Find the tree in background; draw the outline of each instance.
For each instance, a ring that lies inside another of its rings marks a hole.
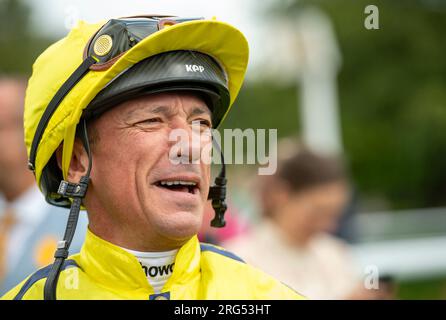
[[[33,31],[31,26],[30,13],[30,8],[21,1],[17,0],[1,0],[0,5],[0,74],[19,74],[27,76],[31,74],[31,68],[32,64],[36,58],[52,41]]]
[[[372,3],[367,0],[292,0],[273,2],[274,7],[264,14],[270,16],[272,11],[280,19],[293,19],[294,14],[306,6],[318,6],[332,19],[343,57],[343,64],[338,80],[343,137],[345,150],[354,181],[362,200],[363,210],[383,209],[380,205],[372,204],[367,199],[381,198],[389,209],[440,206],[446,205],[446,68],[444,32],[446,28],[446,5],[439,1],[408,0],[404,1],[372,1],[379,8],[380,30],[368,30],[364,28],[365,7]],[[277,85],[272,78],[267,82],[254,82],[245,86],[236,104],[240,105],[229,116],[226,126],[279,128],[279,136],[298,133],[296,104],[295,83]]]

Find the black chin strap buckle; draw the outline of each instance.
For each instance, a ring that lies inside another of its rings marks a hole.
[[[65,197],[76,198],[84,198],[86,194],[88,186],[89,178],[88,176],[84,176],[80,179],[80,183],[73,183],[63,180],[61,182],[58,189],[58,194],[59,194]]]
[[[212,199],[212,206],[215,212],[215,216],[210,225],[216,228],[220,228],[225,227],[226,223],[224,219],[224,215],[227,209],[226,198],[226,187],[227,179],[225,178],[226,174],[224,156],[222,150],[215,139],[213,139],[213,144],[214,146],[220,154],[222,167],[220,173],[215,179],[215,185],[210,187],[208,199]]]
[[[226,223],[224,219],[224,215],[227,209],[227,205],[225,200],[226,196],[226,185],[227,179],[219,176],[215,180],[215,186],[210,187],[209,196],[208,194],[208,199],[212,199],[212,206],[215,212],[215,216],[211,223],[212,227],[220,228],[225,227]]]
[[[63,240],[64,241],[59,241],[57,245],[57,249],[54,255],[54,258],[58,259],[62,258],[63,259],[67,259],[69,252],[67,246],[67,241]]]

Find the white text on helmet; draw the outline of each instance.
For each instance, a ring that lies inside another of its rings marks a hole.
[[[189,72],[202,72],[204,71],[204,67],[200,65],[190,65],[186,64],[185,67],[186,67],[186,71]]]

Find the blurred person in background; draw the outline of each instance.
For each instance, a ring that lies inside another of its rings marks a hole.
[[[263,177],[259,196],[264,220],[248,234],[223,243],[223,246],[239,255],[248,262],[264,270],[310,299],[381,299],[390,298],[389,293],[383,290],[365,289],[360,273],[346,243],[331,234],[337,229],[342,214],[350,198],[349,185],[341,164],[335,159],[319,156],[303,147],[293,154],[287,154],[279,164],[277,175]]]
[[[51,263],[53,259],[53,253],[56,247],[57,241],[61,236],[67,217],[66,210],[58,209],[47,204],[41,196],[32,174],[27,168],[27,157],[23,134],[23,106],[26,84],[25,80],[18,77],[0,77],[0,296],[19,283],[25,277],[37,269]],[[73,244],[73,250],[79,251],[86,229],[87,220],[85,215],[79,221],[80,231]]]

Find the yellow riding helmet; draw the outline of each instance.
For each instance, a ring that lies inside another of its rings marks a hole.
[[[92,24],[81,22],[65,37],[51,46],[39,56],[33,66],[33,73],[29,81],[26,93],[24,119],[25,141],[28,152],[30,169],[34,171],[37,183],[49,203],[69,207],[67,199],[57,195],[57,186],[47,176],[53,174],[48,168],[54,160],[54,153],[63,142],[62,171],[59,181],[66,178],[71,158],[77,125],[91,104],[98,104],[103,108],[110,101],[115,101],[122,93],[122,87],[126,85],[120,78],[125,77],[127,72],[141,77],[142,71],[135,70],[144,60],[169,59],[167,53],[174,52],[187,62],[188,52],[197,53],[199,61],[212,65],[216,63],[220,69],[213,67],[214,73],[209,75],[202,83],[209,82],[209,88],[200,87],[199,91],[215,92],[224,101],[214,105],[213,115],[216,126],[223,120],[234,101],[242,85],[247,66],[249,53],[247,41],[241,32],[229,24],[215,20],[195,19],[185,19],[167,16],[143,16],[111,20],[106,23]],[[179,81],[171,88],[195,89],[192,78],[202,73],[201,65],[186,62],[184,75],[189,86],[184,86],[184,82]],[[103,94],[106,87],[114,94]],[[156,84],[157,78],[153,77],[149,80]]]

